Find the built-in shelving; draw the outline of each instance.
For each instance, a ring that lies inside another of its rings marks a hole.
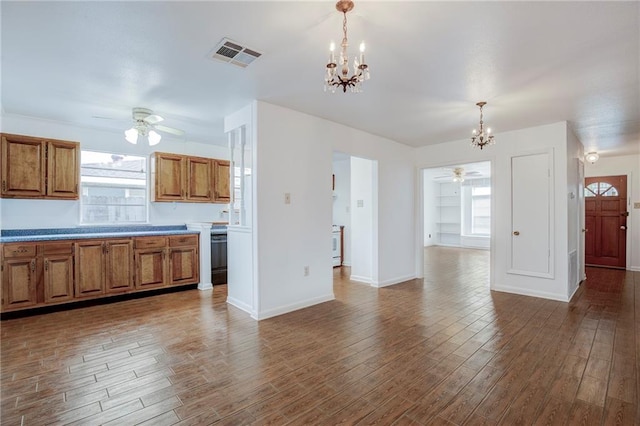
[[[452,182],[439,183],[439,193],[436,197],[436,206],[438,210],[438,216],[436,221],[438,240],[438,245],[455,246],[460,246],[461,240],[461,207],[460,184]]]

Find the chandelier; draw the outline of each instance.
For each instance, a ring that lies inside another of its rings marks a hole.
[[[354,5],[353,1],[349,0],[341,0],[336,3],[336,9],[343,14],[343,36],[340,53],[339,62],[336,62],[335,51],[335,43],[331,43],[329,61],[326,67],[326,72],[324,90],[328,90],[334,93],[337,87],[341,87],[345,94],[348,87],[351,92],[357,93],[362,91],[362,81],[369,79],[369,73],[368,66],[364,60],[364,55],[365,45],[363,41],[360,45],[360,53],[359,57],[354,58],[353,65],[354,74],[349,77],[349,64],[347,52],[348,43],[347,34],[347,18],[346,14],[353,9]],[[340,70],[337,69],[340,65]]]
[[[493,134],[491,136],[491,129],[487,127],[486,132],[483,126],[483,106],[486,105],[486,102],[479,102],[475,104],[480,108],[480,116],[479,131],[475,129],[472,131],[473,135],[471,138],[471,146],[478,147],[482,150],[484,146],[493,144],[495,143]]]

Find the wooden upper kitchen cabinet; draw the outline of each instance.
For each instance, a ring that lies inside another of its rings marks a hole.
[[[41,198],[64,199],[78,199],[79,165],[79,143],[26,136],[7,134],[2,134],[1,149],[2,184],[1,195],[6,198]]]
[[[186,195],[185,190],[185,184],[186,180],[185,173],[185,156],[176,154],[162,153],[157,152],[155,155],[155,201],[183,201]]]
[[[229,162],[227,161],[208,158],[157,152],[153,156],[152,174],[154,182],[154,201],[169,201],[215,203],[226,203],[230,202]]]
[[[228,203],[230,200],[230,162],[223,160],[214,160],[214,202],[221,203]]]
[[[197,157],[186,157],[187,167],[187,191],[186,198],[188,201],[199,202],[212,202],[211,177],[212,179],[212,160],[207,158]]]
[[[60,198],[78,199],[79,171],[79,152],[78,143],[58,141],[49,141],[47,149],[47,197]]]
[[[3,310],[7,310],[28,307],[36,305],[37,301],[36,287],[37,283],[37,275],[36,270],[37,266],[36,251],[36,246],[27,244],[7,244],[3,246],[1,275],[2,279],[2,304]]]

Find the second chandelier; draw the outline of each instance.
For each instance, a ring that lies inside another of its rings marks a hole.
[[[336,9],[343,14],[343,36],[340,54],[338,63],[336,62],[335,49],[335,44],[331,42],[329,61],[326,67],[326,72],[324,90],[327,91],[335,92],[337,87],[341,87],[345,94],[348,87],[351,92],[357,93],[362,91],[362,82],[369,79],[369,73],[368,66],[365,62],[364,57],[365,45],[363,41],[360,45],[360,56],[353,59],[353,75],[349,76],[349,61],[347,51],[348,46],[347,29],[347,18],[346,14],[353,9],[354,5],[353,1],[349,0],[341,0],[336,3]]]

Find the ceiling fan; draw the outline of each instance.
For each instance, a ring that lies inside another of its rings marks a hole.
[[[161,141],[161,136],[158,131],[180,136],[184,135],[184,131],[166,126],[157,124],[165,120],[164,118],[154,113],[149,109],[136,107],[132,109],[132,117],[134,121],[133,127],[125,131],[125,139],[132,144],[136,144],[139,136],[147,137],[150,147],[157,144]]]
[[[435,180],[447,180],[451,179],[455,182],[460,183],[464,181],[466,176],[470,176],[481,175],[481,173],[477,171],[473,171],[465,172],[464,167],[456,167],[452,168],[444,168],[453,172],[445,175],[434,177]]]

